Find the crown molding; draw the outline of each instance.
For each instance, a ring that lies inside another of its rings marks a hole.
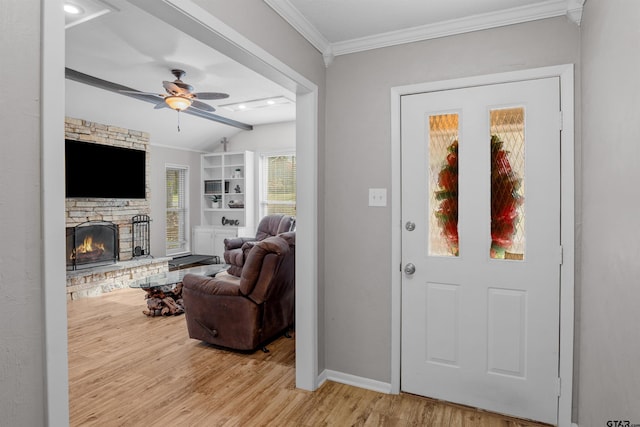
[[[568,19],[580,27],[582,17],[583,9],[586,0],[568,0],[567,9],[567,15]]]
[[[535,4],[505,10],[492,13],[488,13],[385,33],[333,43],[329,42],[288,0],[263,0],[312,44],[322,54],[327,68],[331,63],[335,56],[437,38],[532,21],[566,15],[571,22],[580,25],[585,0],[550,0]]]
[[[335,56],[385,47],[477,31],[548,18],[567,15],[567,0],[552,0],[546,2],[489,13],[481,14],[468,17],[394,31],[372,36],[349,40],[332,44]]]
[[[333,60],[334,56],[331,43],[319,32],[315,26],[308,21],[304,15],[287,0],[263,0],[267,4],[297,31],[323,55],[325,66],[329,66]]]

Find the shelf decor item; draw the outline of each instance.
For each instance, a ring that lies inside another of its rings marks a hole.
[[[210,197],[211,203],[211,207],[214,208],[220,208],[221,206],[221,200],[222,196],[218,195],[213,195]]]
[[[244,208],[244,202],[241,200],[229,200],[228,205],[229,208],[235,209],[239,209]]]

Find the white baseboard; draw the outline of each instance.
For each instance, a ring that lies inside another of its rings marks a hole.
[[[387,394],[392,394],[392,389],[391,384],[353,375],[331,370],[325,370],[318,376],[318,388],[326,381],[329,380],[340,383]]]

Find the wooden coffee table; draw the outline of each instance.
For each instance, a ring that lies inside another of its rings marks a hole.
[[[147,309],[143,310],[144,314],[150,317],[161,316],[178,315],[184,313],[184,306],[182,300],[182,279],[187,274],[194,274],[208,276],[212,277],[219,273],[228,269],[229,265],[225,264],[211,264],[167,272],[159,275],[149,276],[135,281],[129,286],[132,288],[140,288],[146,292],[145,298],[147,302]]]

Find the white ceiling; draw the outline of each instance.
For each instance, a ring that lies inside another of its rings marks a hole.
[[[263,0],[312,43],[325,57],[325,62],[329,64],[334,56],[388,46],[501,26],[564,15],[579,25],[584,0]]]
[[[231,95],[226,100],[204,101],[216,108],[215,114],[241,122],[256,125],[295,120],[295,104],[247,111],[230,112],[218,105],[279,96],[284,96],[294,101],[296,95],[142,11],[124,0],[107,0],[114,10],[90,20],[66,28],[66,67],[86,74],[140,91],[160,94],[165,93],[162,80],[172,81],[176,78],[169,71],[175,67],[187,71],[183,81],[192,85],[196,92],[223,92]],[[151,144],[200,151],[210,151],[218,146],[222,137],[230,137],[242,130],[184,113],[179,113],[180,131],[178,133],[178,112],[166,108],[155,110],[153,104],[66,79],[66,116],[73,117],[150,133]],[[74,0],[75,3],[83,4],[86,0]]]
[[[224,92],[230,95],[229,99],[207,102],[217,108],[216,114],[248,124],[255,125],[295,120],[295,104],[251,111],[230,112],[218,107],[223,104],[280,96],[296,101],[294,94],[137,8],[125,0],[67,0],[95,11],[93,18],[67,27],[66,35],[66,66],[79,72],[144,92],[163,93],[162,80],[173,81],[170,69],[179,68],[186,71],[184,81],[194,86],[196,92]],[[314,45],[323,55],[328,67],[335,56],[360,51],[563,15],[579,25],[584,0],[263,0]],[[66,116],[148,132],[153,144],[208,152],[219,146],[220,139],[239,133],[239,129],[183,113],[179,113],[180,129],[178,133],[178,113],[168,109],[155,110],[152,104],[66,79]]]

